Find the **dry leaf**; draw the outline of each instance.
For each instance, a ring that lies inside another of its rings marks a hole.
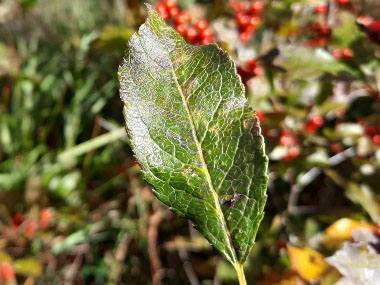
[[[288,253],[291,263],[292,268],[304,279],[310,282],[316,281],[322,277],[326,273],[331,269],[331,266],[325,262],[323,255],[313,249],[309,247],[301,248],[294,247],[292,246],[288,246]]]
[[[348,218],[342,218],[334,223],[325,230],[322,236],[322,242],[325,246],[332,247],[336,247],[341,245],[345,241],[352,241],[352,231],[358,228],[364,228],[374,230],[374,225],[368,223],[356,221]]]

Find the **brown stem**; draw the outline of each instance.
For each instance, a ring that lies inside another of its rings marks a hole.
[[[148,249],[150,260],[151,265],[152,283],[154,285],[161,285],[162,266],[157,245],[158,229],[160,223],[163,217],[162,212],[159,210],[150,216],[149,220],[148,237]]]

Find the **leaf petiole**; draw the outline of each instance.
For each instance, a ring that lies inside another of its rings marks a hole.
[[[238,263],[235,265],[235,269],[238,277],[239,285],[247,285],[247,283],[245,277],[243,266],[243,264]]]

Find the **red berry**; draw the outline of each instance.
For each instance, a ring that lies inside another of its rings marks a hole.
[[[372,140],[374,144],[379,145],[380,145],[380,134],[376,134],[376,135],[372,137]]]
[[[349,48],[344,48],[342,51],[342,57],[348,59],[353,57],[354,56],[353,51]]]
[[[155,5],[156,10],[165,21],[169,18],[169,12],[168,14],[167,8],[163,2],[160,2],[156,4],[156,7]]]
[[[288,154],[289,158],[293,159],[299,156],[300,152],[300,151],[299,147],[295,146],[293,147],[291,147],[288,152]]]
[[[380,95],[380,93],[378,91],[374,90],[369,90],[369,93],[371,97],[375,99],[379,99]]]
[[[328,27],[324,25],[322,26],[321,27],[318,33],[318,34],[323,37],[328,37],[330,36],[332,31],[331,28]]]
[[[343,151],[344,149],[341,143],[337,142],[333,143],[330,146],[331,151],[335,153],[339,153]]]
[[[163,12],[166,12],[167,10],[165,4],[162,2],[158,2],[155,6],[156,11],[160,14]]]
[[[319,4],[317,5],[316,5],[314,9],[315,11],[315,13],[320,14],[325,14],[327,13],[329,8],[328,5],[324,4]]]
[[[365,26],[367,26],[371,24],[373,20],[373,18],[367,15],[362,15],[358,17],[356,21],[360,24],[361,24]]]
[[[317,127],[313,124],[310,122],[309,121],[306,125],[305,130],[307,133],[315,133],[317,131]]]
[[[234,1],[230,1],[230,6],[235,12],[239,12],[245,10],[247,10],[249,7],[249,2],[245,1],[238,1],[232,0]]]
[[[195,26],[199,32],[201,32],[208,28],[208,24],[207,20],[203,19],[199,20],[195,23]]]
[[[48,228],[52,217],[52,211],[50,209],[46,208],[47,209],[42,209],[40,212],[40,228],[44,230]]]
[[[252,3],[252,12],[256,14],[258,14],[262,12],[264,8],[264,5],[262,1],[256,1]]]
[[[6,281],[10,280],[15,278],[15,273],[12,266],[10,262],[3,262],[1,265],[1,275],[3,280]]]
[[[238,12],[235,16],[237,22],[239,26],[243,28],[243,27],[247,27],[249,25],[250,21],[250,17],[247,13],[243,12]]]
[[[316,115],[314,116],[309,120],[316,126],[319,127],[323,125],[324,121],[323,117],[321,116]]]
[[[12,219],[13,225],[16,229],[18,228],[23,221],[23,215],[20,213],[16,213],[13,217]]]
[[[185,24],[190,22],[191,20],[191,16],[190,12],[189,12],[185,10],[179,12],[175,19],[175,23],[178,24]]]
[[[180,35],[184,36],[186,32],[187,29],[185,25],[175,25],[174,28]]]
[[[366,134],[371,137],[375,136],[378,132],[378,129],[376,125],[369,125],[371,126],[367,126],[365,129]]]
[[[296,140],[293,136],[285,135],[281,135],[280,140],[280,145],[285,146],[290,146],[296,144],[297,141]]]
[[[175,0],[163,0],[162,3],[168,8],[172,8],[177,6],[177,1]]]
[[[241,42],[244,43],[248,43],[251,39],[253,35],[253,31],[250,29],[246,29],[248,30],[244,30],[241,32],[239,37]]]
[[[179,8],[176,6],[170,8],[169,9],[168,13],[171,18],[173,18],[177,16],[179,12]]]
[[[28,219],[26,220],[25,221],[25,229],[26,235],[30,237],[34,236],[34,235],[38,228],[38,223],[35,221]]]
[[[256,69],[255,67],[252,73],[253,76],[260,76],[264,74],[264,71],[262,67],[261,66],[257,66]]]
[[[374,232],[380,239],[380,226],[379,225],[375,225]]]
[[[327,43],[326,38],[322,37],[318,38],[317,38],[310,40],[305,43],[306,46],[314,47],[319,46],[326,46]]]
[[[367,26],[367,27],[370,31],[378,34],[379,36],[380,34],[380,20],[376,21],[374,21]]]
[[[200,32],[200,36],[203,38],[212,38],[213,36],[213,30],[211,28],[207,27],[207,28]]]
[[[333,50],[332,53],[333,57],[337,59],[343,58],[342,57],[342,50],[341,48],[337,48]]]
[[[336,0],[336,2],[340,5],[346,5],[350,3],[350,0]]]
[[[286,242],[282,240],[278,240],[277,243],[277,248],[279,249],[286,248]]]
[[[199,34],[198,30],[194,27],[189,27],[191,28],[188,28],[185,34],[185,36],[190,42],[195,43],[197,41]]]
[[[265,120],[266,116],[265,112],[261,111],[257,110],[259,111],[256,111],[256,115],[259,120],[261,123]]]
[[[320,30],[320,26],[321,26],[319,22],[317,20],[316,22],[312,22],[310,25],[311,30],[317,32]]]
[[[370,23],[370,24],[366,26],[366,30],[367,36],[370,40],[376,43],[379,43],[380,33],[380,20],[376,21],[374,21]]]
[[[312,117],[311,117],[309,121],[307,123],[305,128],[306,132],[310,133],[314,133],[323,125],[324,121],[323,117],[316,115]]]
[[[293,146],[288,149],[288,154],[282,158],[285,161],[290,161],[294,159],[299,156],[300,152],[300,150],[298,146]]]
[[[250,69],[254,69],[257,65],[257,60],[254,58],[252,58],[248,60],[247,64]]]
[[[249,26],[253,28],[256,28],[261,22],[261,18],[257,16],[252,16],[251,18],[250,16]]]
[[[331,28],[330,28],[324,23],[323,23],[316,21],[311,24],[310,28],[320,36],[323,37],[329,37],[331,34]]]
[[[214,42],[213,38],[202,38],[200,42],[201,45],[204,45],[209,44]]]
[[[229,4],[232,9],[236,12],[240,11],[240,1],[230,1]]]
[[[247,83],[252,77],[251,73],[248,72],[244,69],[240,67],[239,68],[238,66],[237,71],[241,78],[243,84],[246,85]]]

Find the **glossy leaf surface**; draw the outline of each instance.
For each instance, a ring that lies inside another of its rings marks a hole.
[[[142,169],[145,179],[153,186],[155,195],[178,215],[190,219],[194,225],[207,239],[217,249],[233,264],[243,264],[253,244],[263,213],[266,197],[267,177],[266,173],[268,160],[264,152],[264,143],[258,120],[247,102],[243,85],[229,56],[216,45],[194,46],[187,44],[180,35],[167,25],[153,9],[148,5],[149,18],[132,37],[128,45],[123,64],[119,69],[120,95],[124,105],[124,115],[131,146]]]

